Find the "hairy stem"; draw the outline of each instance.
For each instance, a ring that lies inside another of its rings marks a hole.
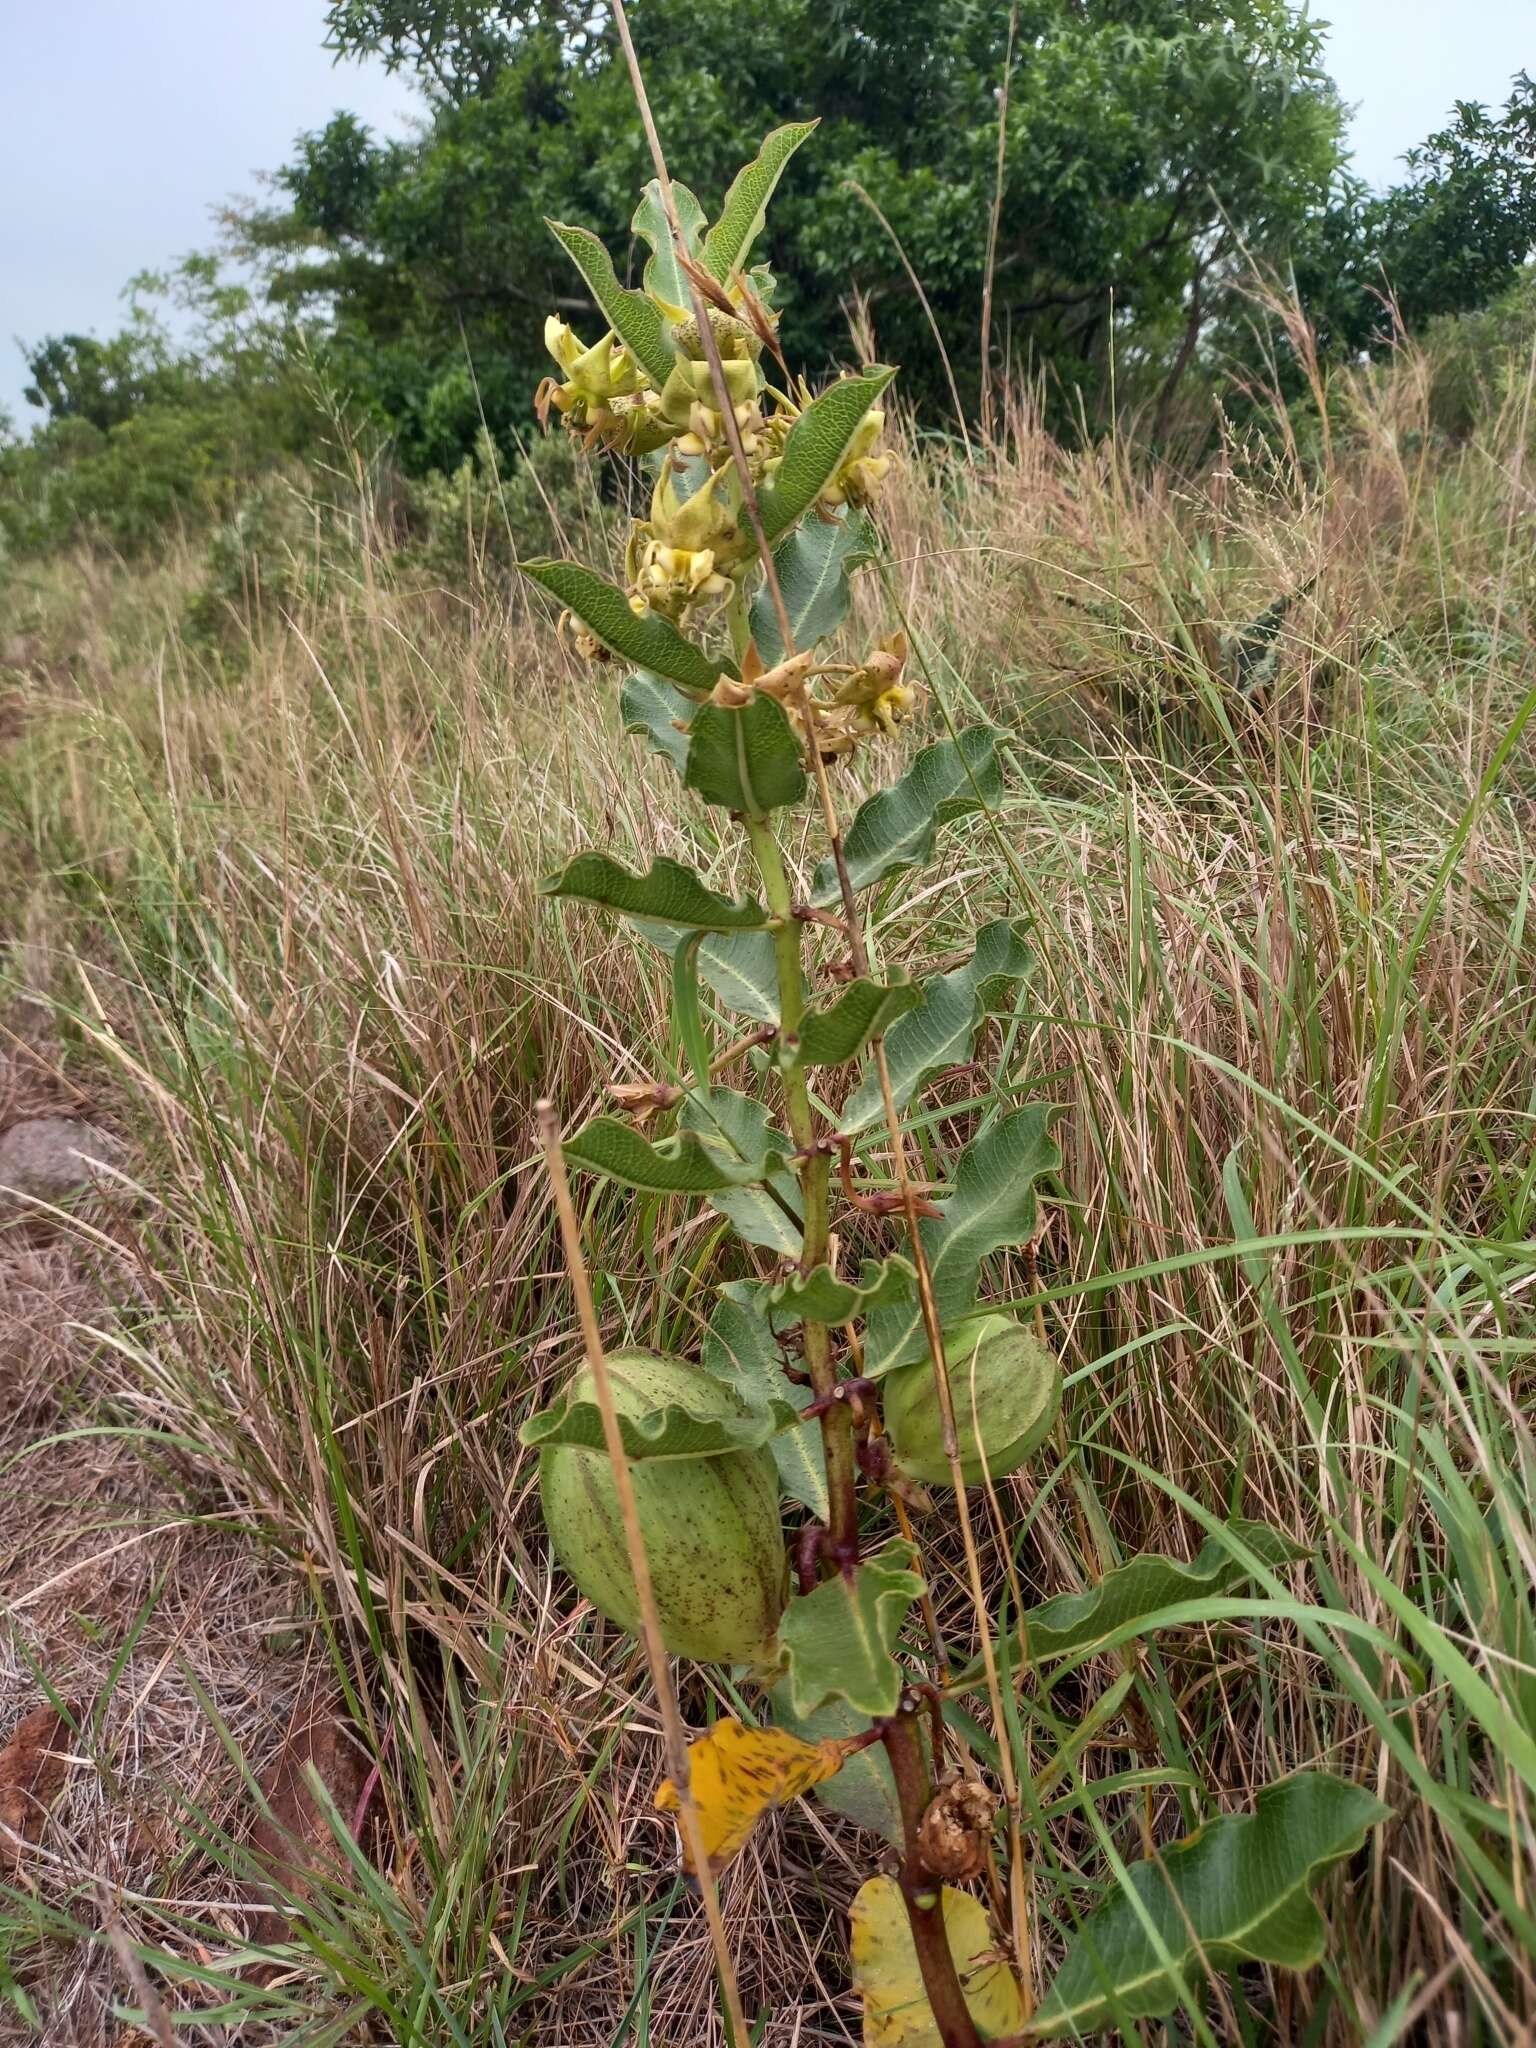
[[[773,938],[779,995],[781,1046],[798,1038],[804,1015],[802,928],[794,916],[788,878],[779,846],[770,827],[761,820],[745,819],[744,824],[757,865],[765,901],[776,922]],[[803,1213],[801,1268],[807,1273],[830,1257],[830,1155],[819,1147],[816,1121],[803,1069],[785,1065],[783,1076],[786,1116],[800,1158],[798,1171]],[[828,1481],[830,1538],[839,1558],[852,1562],[857,1556],[857,1483],[850,1412],[845,1404],[833,1401],[820,1417]],[[803,1324],[806,1366],[817,1396],[829,1395],[837,1384],[828,1326],[807,1320]]]
[[[932,1790],[914,1716],[899,1714],[885,1725],[883,1739],[895,1781],[903,1821],[904,1855],[898,1878],[927,1999],[944,2048],[980,2048],[980,2037],[967,2007],[944,1925],[941,1883],[924,1868],[918,1846],[919,1828]]]

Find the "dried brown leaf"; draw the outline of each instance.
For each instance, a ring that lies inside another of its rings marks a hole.
[[[40,1838],[46,1814],[65,1783],[71,1738],[70,1722],[51,1705],[44,1705],[23,1718],[0,1753],[0,1871],[13,1871],[19,1866],[27,1846],[35,1844]],[[77,1718],[77,1710],[71,1706],[70,1715]]]
[[[285,1939],[291,1923],[282,1901],[307,1898],[314,1882],[344,1874],[346,1859],[306,1775],[311,1766],[345,1824],[355,1831],[360,1825],[371,1774],[370,1763],[334,1702],[309,1702],[297,1710],[278,1756],[260,1782],[267,1811],[258,1813],[249,1837],[252,1854],[268,1880],[256,1890],[269,1907],[253,1927],[253,1939],[266,1942]]]

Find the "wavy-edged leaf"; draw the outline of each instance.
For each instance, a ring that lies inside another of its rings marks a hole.
[[[1034,1235],[1036,1217],[1035,1180],[1060,1165],[1060,1151],[1048,1133],[1055,1108],[1032,1104],[1011,1113],[985,1129],[962,1151],[942,1218],[926,1218],[920,1226],[941,1326],[956,1322],[975,1306],[982,1260],[1001,1247],[1022,1245]],[[915,1305],[877,1310],[867,1328],[865,1371],[872,1378],[928,1355],[921,1314]]]
[[[1369,1830],[1391,1810],[1363,1788],[1324,1773],[1302,1771],[1262,1788],[1251,1813],[1222,1816],[1128,1872],[1127,1883],[1109,1895],[1084,1924],[1028,2030],[1038,2036],[1088,2037],[1104,2029],[1168,2015],[1203,1970],[1257,1962],[1300,1970],[1320,1960],[1325,1948],[1325,1927],[1309,1892],[1323,1869],[1360,1849]]]
[[[782,1372],[782,1357],[769,1322],[760,1282],[743,1281],[724,1284],[702,1341],[702,1363],[713,1376],[735,1388],[751,1406],[769,1406],[786,1397],[798,1412],[814,1398],[814,1389],[787,1381]],[[820,1425],[814,1420],[777,1433],[769,1443],[784,1491],[824,1523],[830,1511]],[[816,1728],[814,1735],[853,1732],[852,1728]]]
[[[677,259],[676,247],[657,179],[647,182],[631,223],[632,231],[641,237],[653,251],[644,268],[644,288],[672,320],[679,322],[691,314],[692,301],[688,282]],[[673,179],[671,190],[688,255],[698,261],[707,218],[703,205],[689,187]]]
[[[746,898],[733,899],[709,888],[689,866],[665,856],[655,860],[646,875],[637,875],[609,857],[594,851],[577,856],[558,874],[541,884],[541,893],[588,902],[633,917],[656,919],[689,929],[719,932],[765,928],[769,917],[761,904]]]
[[[756,693],[740,710],[706,702],[693,716],[684,776],[685,786],[709,802],[743,817],[761,821],[774,809],[799,802],[807,788],[801,747],[782,706],[773,697]]]
[[[572,1164],[646,1193],[705,1194],[762,1179],[772,1163],[766,1159],[749,1164],[739,1161],[723,1147],[710,1145],[694,1132],[684,1131],[652,1144],[629,1125],[611,1116],[598,1116],[564,1142],[565,1157]]]
[[[1141,1553],[1107,1572],[1097,1584],[1081,1591],[1056,1595],[1024,1613],[1022,1621],[1032,1662],[1041,1662],[1079,1654],[1133,1623],[1145,1622],[1150,1631],[1163,1611],[1200,1597],[1225,1595],[1251,1576],[1251,1567],[1234,1554],[1232,1544],[1218,1536],[1210,1536],[1192,1561],[1184,1562],[1159,1553]],[[1226,1525],[1231,1537],[1271,1568],[1302,1560],[1309,1551],[1270,1525],[1236,1517]],[[985,1670],[978,1656],[952,1680],[956,1688],[979,1682]]]
[[[924,1000],[913,1012],[896,1023],[886,1036],[885,1049],[895,1107],[902,1109],[935,1073],[969,1058],[982,1018],[995,1011],[1028,972],[1032,963],[1022,921],[996,920],[979,929],[972,958],[950,973],[924,981]],[[877,1076],[867,1076],[842,1109],[838,1129],[848,1136],[864,1129],[883,1115],[883,1097]]]
[[[632,1461],[705,1458],[764,1447],[778,1429],[793,1426],[796,1413],[786,1400],[733,1414],[703,1399],[698,1406],[670,1404],[636,1415],[619,1414],[619,1429],[626,1454]],[[606,1444],[600,1409],[595,1401],[566,1392],[547,1408],[528,1418],[519,1429],[519,1441],[532,1450],[565,1445],[602,1452]]]
[[[727,1009],[761,1024],[778,1024],[780,1012],[777,967],[772,935],[764,931],[710,935],[697,947],[697,973]],[[689,935],[677,929],[657,924],[645,927],[646,934],[670,959]]]
[[[842,1063],[854,1057],[870,1039],[878,1035],[922,1002],[922,984],[900,980],[886,985],[862,979],[850,983],[833,1004],[812,1009],[803,1020],[797,1046],[793,1049],[794,1063],[801,1066]]]
[[[793,1149],[790,1137],[769,1127],[767,1108],[755,1099],[728,1088],[711,1088],[690,1094],[683,1106],[678,1123],[746,1165],[761,1160],[787,1160]],[[769,1170],[763,1184],[723,1190],[708,1196],[709,1205],[728,1220],[746,1242],[790,1256],[798,1254],[802,1238],[799,1188],[792,1172]]]
[[[957,817],[1000,802],[1004,790],[996,751],[1004,735],[998,729],[977,725],[921,750],[899,782],[869,798],[857,811],[845,837],[844,853],[853,887],[864,889],[931,857],[938,828]],[[824,860],[816,870],[811,900],[820,907],[840,901],[840,885],[834,864]]]
[[[672,623],[655,612],[635,613],[623,591],[579,563],[552,559],[536,559],[516,564],[522,573],[551,592],[569,611],[576,615],[607,648],[641,668],[699,694],[709,692],[725,668],[685,638]]]
[[[814,1786],[813,1795],[820,1804],[899,1845],[903,1840],[902,1814],[892,1772],[883,1744],[875,1744],[849,1757],[837,1777]],[[867,1720],[842,1700],[833,1701],[807,1716],[796,1716],[789,1700],[787,1686],[781,1681],[768,1693],[768,1708],[775,1724],[807,1740],[855,1736],[867,1725]]]
[[[863,2000],[863,2041],[866,2048],[943,2048],[944,2038],[928,2003],[903,1895],[894,1879],[881,1875],[864,1882],[850,1908],[850,1951],[854,1986]],[[979,2035],[984,2041],[1016,2037],[1024,2023],[1024,2008],[1019,1986],[999,1953],[999,1940],[980,1901],[952,1886],[940,1887],[944,1929],[966,2004]]]
[[[817,1265],[809,1274],[795,1274],[769,1288],[769,1304],[787,1318],[837,1325],[868,1315],[875,1307],[905,1302],[911,1297],[916,1277],[914,1266],[901,1255],[892,1255],[882,1261],[865,1261],[858,1283],[839,1279],[828,1264]]]
[[[829,1701],[840,1699],[871,1719],[896,1712],[903,1678],[893,1650],[908,1611],[925,1587],[914,1568],[915,1546],[897,1539],[856,1567],[850,1577],[839,1572],[806,1595],[791,1601],[779,1628],[779,1639],[790,1706],[797,1715],[809,1715]]]
[[[837,629],[847,614],[851,603],[850,571],[872,559],[878,549],[873,526],[862,512],[855,510],[839,518],[809,522],[792,530],[773,551],[774,566],[798,651],[808,651]],[[764,663],[770,668],[784,658],[785,650],[776,610],[765,584],[756,596],[749,614],[753,638]]]
[[[895,376],[895,368],[880,366],[832,384],[804,410],[786,438],[784,453],[771,486],[760,493],[760,508],[766,537],[773,542],[807,512],[842,465],[862,421]]]
[[[735,271],[741,269],[764,222],[767,204],[791,155],[819,124],[816,120],[786,124],[767,134],[756,157],[739,171],[728,191],[719,218],[705,236],[702,253],[702,267],[721,284],[727,284]]]
[[[605,319],[658,390],[665,384],[676,362],[676,352],[667,332],[667,323],[657,306],[642,292],[622,286],[605,245],[591,230],[546,219],[547,227],[575,262]]]
[[[627,679],[620,693],[620,711],[625,732],[644,734],[652,751],[669,760],[680,779],[684,773],[689,740],[687,728],[699,702],[661,677],[640,670]]]
[[[765,1814],[841,1771],[845,1760],[846,1742],[835,1737],[810,1742],[778,1728],[748,1726],[729,1716],[688,1744],[689,1784],[710,1869],[718,1874],[735,1857]],[[670,1777],[662,1782],[655,1799],[657,1810],[678,1815],[682,1801]],[[680,1843],[684,1865],[692,1868],[686,1836],[680,1828]]]

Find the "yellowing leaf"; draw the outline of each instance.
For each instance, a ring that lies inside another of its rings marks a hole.
[[[767,1811],[799,1795],[840,1770],[847,1755],[862,1745],[860,1738],[829,1738],[811,1744],[780,1729],[749,1727],[729,1717],[689,1745],[690,1782],[711,1870],[720,1871],[743,1847],[758,1819]],[[654,1801],[659,1811],[678,1814],[682,1805],[676,1788],[669,1778],[661,1784]],[[684,1861],[692,1863],[684,1841]]]
[[[880,1875],[864,1883],[850,1908],[853,1981],[864,2002],[864,2048],[943,2048],[939,2029],[927,2001],[902,1895],[896,1881]],[[945,1929],[969,2011],[983,2040],[995,2040],[1019,2033],[1026,2022],[1019,1988],[1006,1963],[996,1957],[996,1942],[983,1906],[970,1895],[946,1885],[942,1893]]]

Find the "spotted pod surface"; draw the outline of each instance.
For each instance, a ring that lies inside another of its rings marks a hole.
[[[770,1451],[759,1448],[697,1458],[641,1459],[630,1467],[664,1644],[671,1653],[726,1664],[758,1662],[773,1638],[787,1598],[787,1566],[779,1512],[777,1471]],[[607,1617],[632,1634],[639,1633],[639,1613],[628,1543],[607,1453],[562,1444],[540,1453],[540,1488],[545,1521],[556,1556],[583,1594]],[[748,1412],[734,1391],[690,1363],[636,1350],[613,1354],[609,1366],[618,1411],[634,1417],[670,1402],[719,1405],[721,1413]],[[574,1391],[591,1398],[590,1374],[582,1373]]]

